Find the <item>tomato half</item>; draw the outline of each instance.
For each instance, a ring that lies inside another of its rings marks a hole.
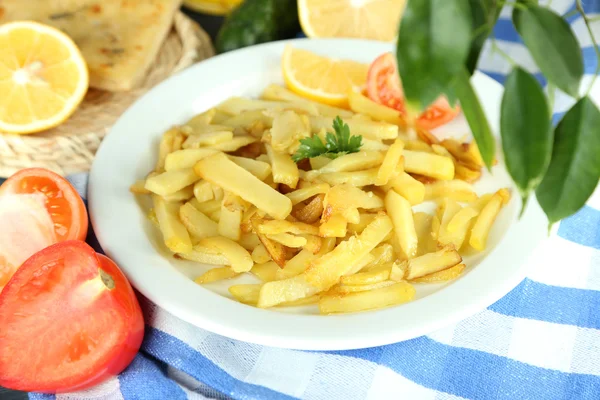
[[[81,390],[95,385],[121,372],[134,358],[142,342],[144,325],[141,309],[130,284],[114,262],[103,256],[95,253],[90,246],[80,241],[64,241],[42,250],[28,259],[18,270],[0,295],[0,385],[17,390],[45,392],[67,392]]]
[[[20,171],[7,180],[0,188],[0,291],[23,262],[36,252],[59,241],[74,239],[84,239],[87,233],[88,225],[87,211],[81,198],[69,182],[55,173],[42,169],[35,168]]]
[[[79,239],[84,240],[87,234],[88,224],[87,212],[84,204],[78,193],[68,181],[57,174],[45,169],[36,168],[22,170],[13,175],[0,186],[0,196],[8,194],[39,194],[45,196],[45,205],[52,219],[58,241]]]
[[[367,79],[367,92],[369,98],[378,103],[397,110],[403,115],[406,115],[406,111],[404,94],[397,69],[396,62],[392,53],[384,53],[372,62],[369,69]],[[432,104],[416,119],[417,123],[421,128],[429,130],[440,126],[450,121],[457,116],[460,111],[460,106],[451,107],[445,97],[440,97]]]

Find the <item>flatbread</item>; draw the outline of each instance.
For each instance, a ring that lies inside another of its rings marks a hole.
[[[182,0],[0,0],[0,24],[17,20],[33,20],[53,26],[67,33],[79,47],[88,65],[90,73],[90,86],[109,91],[126,91],[135,88],[145,75],[156,56],[171,26],[175,12],[179,7]]]

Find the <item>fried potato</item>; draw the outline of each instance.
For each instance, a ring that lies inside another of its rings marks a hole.
[[[374,249],[370,253],[373,257],[372,261],[362,270],[366,271],[370,271],[376,269],[380,266],[389,263],[395,259],[394,249],[391,245],[387,243],[383,243],[378,246]]]
[[[287,302],[281,303],[276,306],[280,307],[286,307],[301,306],[314,304],[318,303],[320,297],[319,293],[314,295],[310,296],[296,300]]]
[[[371,290],[352,293],[344,295],[323,295],[319,301],[319,309],[322,314],[343,313],[355,312],[381,308],[408,302],[414,299],[416,292],[413,286],[406,282],[399,282],[391,285]]]
[[[263,181],[271,174],[271,165],[268,163],[247,158],[234,156],[228,156],[229,160],[230,159],[239,166],[243,168],[259,179]]]
[[[384,281],[358,285],[347,285],[341,283],[332,287],[331,289],[324,293],[324,295],[345,295],[351,293],[370,291],[374,289],[378,289],[384,287],[390,286],[396,283],[396,282],[389,280]]]
[[[228,290],[235,299],[241,303],[256,306],[259,297],[259,293],[261,289],[262,284],[239,284],[230,286]]]
[[[218,231],[221,236],[228,238],[235,241],[239,240],[241,236],[241,232],[242,210],[229,210],[226,206],[222,205],[219,216]]]
[[[302,102],[286,101],[288,102],[277,101],[257,100],[238,97],[231,97],[220,104],[215,108],[220,111],[233,115],[239,114],[244,111],[255,110],[291,110],[315,116],[319,114],[314,102]]]
[[[465,264],[459,264],[450,268],[440,271],[418,278],[412,280],[412,282],[417,283],[436,283],[448,281],[453,280],[459,277],[463,272],[465,268]]]
[[[347,222],[345,218],[340,214],[333,214],[327,221],[323,223],[319,227],[319,232],[320,236],[325,237],[345,237],[347,230]]]
[[[373,221],[376,218],[377,214],[372,214],[360,213],[359,216],[359,222],[355,224],[353,223],[349,223],[347,227],[348,232],[351,233],[361,233],[367,225]]]
[[[196,277],[195,282],[199,284],[203,284],[210,283],[222,280],[229,279],[239,276],[239,273],[234,272],[230,266],[223,267],[213,268],[209,270],[197,278]]]
[[[353,91],[348,94],[349,108],[356,113],[366,115],[375,120],[382,121],[403,127],[407,124],[404,119],[397,110],[384,106],[375,102],[358,92]]]
[[[332,286],[362,258],[373,250],[393,228],[392,223],[389,217],[385,215],[380,215],[358,236],[352,237],[341,243],[329,253],[324,255],[313,262],[305,274],[307,281],[322,290],[327,290]]]
[[[197,114],[189,120],[184,124],[190,126],[194,126],[201,125],[199,126],[211,124],[216,114],[217,110],[215,108],[211,108],[201,113]]]
[[[448,225],[455,215],[460,211],[462,207],[452,199],[445,198],[442,216],[440,220],[440,224],[437,241],[440,247],[451,244],[457,249],[460,249],[467,235],[470,224],[463,224],[459,229],[452,232],[448,231]]]
[[[462,202],[474,202],[478,197],[471,184],[468,183],[461,180],[453,179],[455,180],[439,181],[425,185],[425,200],[433,200],[441,198],[450,198]]]
[[[211,183],[207,181],[203,180],[198,180],[194,185],[193,189],[194,197],[201,203],[211,200],[215,197],[213,192]]]
[[[376,268],[366,272],[360,272],[352,275],[346,276],[342,276],[339,283],[346,285],[363,285],[381,282],[389,279],[391,269],[391,265],[385,265],[383,266],[379,266]]]
[[[146,183],[145,179],[141,179],[143,180],[138,180],[133,184],[130,187],[130,192],[136,194],[150,194],[151,192],[145,188],[145,183]]]
[[[206,180],[223,188],[239,196],[245,200],[253,204],[258,208],[278,219],[285,219],[290,213],[292,208],[292,204],[290,199],[276,191],[247,171],[230,160],[223,153],[218,153],[202,160],[196,164],[195,171]]]
[[[480,170],[474,170],[470,168],[459,162],[455,162],[455,178],[462,180],[469,183],[473,183],[480,179],[482,174]]]
[[[177,257],[191,261],[205,264],[227,266],[231,265],[231,263],[224,255],[220,254],[213,249],[208,248],[199,245],[195,245],[192,250],[184,253],[180,253],[176,254]]]
[[[363,151],[386,151],[389,149],[389,145],[386,144],[378,140],[373,140],[363,137],[361,149]]]
[[[354,114],[348,110],[323,104],[319,103],[313,102],[290,91],[282,86],[274,84],[270,84],[263,92],[261,98],[268,100],[285,101],[299,103],[309,103],[314,105],[317,109],[320,115],[331,117],[339,116],[343,118],[346,117],[350,117]]]
[[[239,244],[247,250],[251,251],[255,248],[261,243],[257,235],[253,233],[249,232],[244,232],[246,233],[242,233],[241,238],[240,236]]]
[[[162,197],[168,202],[173,202],[186,201],[194,197],[193,189],[193,185],[190,185],[174,193],[164,196]]]
[[[458,231],[463,227],[468,225],[473,218],[477,217],[479,211],[474,208],[470,207],[464,207],[456,213],[448,223],[446,228],[448,232],[452,233]]]
[[[387,184],[383,186],[385,191],[392,189],[406,199],[412,205],[416,205],[422,203],[425,198],[425,186],[407,173],[401,173],[391,178]]]
[[[306,245],[307,241],[306,239],[300,236],[295,236],[291,234],[287,233],[279,233],[277,234],[267,234],[266,236],[273,241],[277,242],[287,247],[294,248],[300,248]]]
[[[165,166],[165,162],[167,155],[173,151],[173,140],[180,130],[176,127],[173,127],[163,134],[159,145],[159,149],[157,163],[155,167],[155,172],[163,172]]]
[[[310,224],[314,223],[320,219],[324,209],[323,202],[325,195],[321,194],[316,196],[305,206],[294,212],[294,216],[300,221]]]
[[[450,180],[454,178],[454,173],[455,173],[453,161],[449,158],[437,155],[437,154],[408,150],[404,150],[403,154],[404,160],[404,168],[406,172],[418,174],[441,180]]]
[[[260,290],[257,303],[257,307],[262,308],[268,308],[282,303],[289,302],[305,298],[317,294],[320,290],[307,282],[305,274],[303,272],[302,274],[286,279],[268,282],[264,283]]]
[[[411,205],[406,199],[391,189],[386,195],[385,204],[387,212],[391,219],[394,226],[394,231],[398,241],[404,253],[409,258],[416,256],[418,245],[418,238],[415,229]]]
[[[469,168],[474,170],[478,170],[484,166],[484,163],[482,159],[477,146],[475,142],[467,143],[461,143],[454,139],[445,139],[439,144],[444,147],[452,154],[454,158],[462,163]]]
[[[233,140],[233,132],[230,130],[219,131],[207,132],[202,134],[196,135],[190,135],[183,143],[182,147],[185,149],[196,149],[207,146],[212,146],[229,141]]]
[[[346,172],[326,173],[322,174],[317,172],[314,174],[306,174],[306,180],[320,180],[333,186],[336,185],[349,184],[356,187],[362,187],[370,185],[374,185],[377,178],[378,168],[374,168],[366,170],[351,172]]]
[[[309,161],[312,170],[318,170],[324,167],[328,164],[334,160],[324,156],[316,156],[318,157],[310,158]]]
[[[320,173],[351,172],[364,170],[379,166],[382,162],[384,158],[383,154],[378,151],[359,151],[361,152],[352,153],[344,155],[335,159],[318,169],[319,174]]]
[[[271,115],[267,115],[264,110],[255,110],[245,111],[240,113],[233,116],[228,115],[228,118],[220,122],[220,124],[230,127],[235,130],[238,129],[242,129],[247,131],[251,129],[255,124],[260,123],[266,128],[270,128],[272,126],[273,118]]]
[[[298,115],[297,113],[288,110],[276,114],[273,119],[272,127],[270,130],[268,137],[263,136],[263,141],[267,140],[276,152],[284,153],[288,153],[288,148],[296,144],[302,139],[310,136],[310,129],[308,120],[305,115]]]
[[[235,136],[230,140],[223,142],[211,145],[206,146],[207,149],[212,149],[224,152],[233,152],[242,148],[257,141],[257,139],[253,137],[249,136]]]
[[[344,118],[344,122],[348,125],[350,132],[359,133],[365,138],[378,140],[387,139],[396,139],[398,136],[398,126],[382,122],[373,121],[369,119]],[[333,132],[333,118],[321,116],[311,116],[309,117],[311,129],[314,134],[318,133],[323,129],[330,132]]]
[[[379,168],[375,184],[379,186],[382,186],[388,183],[389,179],[391,178],[395,171],[397,166],[400,162],[402,156],[402,152],[404,148],[404,142],[399,139],[397,139],[390,147],[386,153],[383,161],[380,168]]]
[[[304,187],[285,194],[291,200],[293,205],[295,205],[312,197],[318,194],[325,193],[329,192],[330,186],[325,183],[320,183],[316,184],[312,184],[309,186]]]
[[[267,263],[267,262],[271,261],[271,257],[262,243],[260,244],[254,248],[251,254],[252,259],[255,264],[255,266],[261,264]]]
[[[214,222],[212,220],[189,203],[187,203],[179,208],[179,216],[181,221],[190,234],[196,238],[200,239],[201,238],[210,237],[218,235],[218,225]]]
[[[265,235],[260,233],[258,228],[262,222],[258,219],[251,219],[252,228],[257,235],[260,241],[270,255],[272,260],[276,263],[281,267],[284,267],[287,261],[286,256],[287,255],[285,247],[279,243],[272,240]]]
[[[341,214],[349,223],[359,223],[361,218],[357,208],[372,210],[384,208],[384,201],[372,192],[367,192],[348,184],[334,186],[326,195],[323,203],[324,207],[323,220],[327,221],[333,214]]]
[[[219,201],[215,199],[207,201],[201,203],[196,200],[198,199],[193,199],[190,201],[190,205],[191,204],[201,212],[208,216],[209,215],[215,213],[215,212],[220,211],[221,205],[221,201]]]
[[[488,236],[494,222],[504,203],[505,197],[509,197],[510,195],[506,189],[501,189],[494,194],[486,205],[482,209],[475,222],[471,231],[469,243],[474,249],[481,251],[485,249]]]
[[[155,212],[163,238],[165,244],[173,253],[184,253],[192,251],[192,244],[187,230],[180,220],[178,215],[179,211],[180,203],[169,203],[159,196],[153,194],[153,208]]]
[[[184,169],[168,171],[151,177],[146,180],[145,188],[151,192],[163,196],[170,195],[188,186],[193,184],[201,178],[191,167],[187,169]]]
[[[452,245],[449,245],[433,253],[429,253],[403,262],[401,268],[406,269],[406,279],[410,280],[449,268],[460,263],[463,259]]]
[[[413,151],[430,153],[434,152],[432,148],[428,143],[418,140],[409,140],[405,142],[405,149]]]
[[[282,233],[291,233],[297,235],[307,234],[312,235],[318,235],[319,231],[318,227],[304,223],[300,222],[293,222],[278,220],[263,220],[258,227],[258,232],[272,235]]]
[[[375,258],[370,252],[363,257],[351,266],[351,268],[344,273],[343,276],[348,276],[353,275],[362,270],[368,265],[372,264],[374,262],[374,258]]]
[[[418,246],[416,255],[420,256],[427,253],[435,252],[437,248],[436,240],[435,242],[431,234],[432,230],[432,224],[433,216],[423,212],[418,212],[413,214],[415,229],[418,239]]]
[[[230,261],[232,270],[235,272],[245,272],[250,271],[254,263],[249,252],[236,242],[224,237],[213,237],[209,238],[204,238],[199,241],[199,245],[209,248],[217,249],[222,254]]]
[[[271,261],[265,249],[265,253],[268,257],[268,260],[262,263],[258,263],[253,266],[250,272],[259,278],[262,282],[268,282],[273,281],[277,279],[277,272],[281,269],[275,262]]]
[[[391,263],[391,268],[389,278],[390,280],[398,282],[403,282],[406,274],[406,267],[407,267],[406,263],[401,263],[393,262],[395,263]]]
[[[267,153],[271,162],[274,183],[282,183],[292,188],[296,188],[299,178],[299,171],[297,165],[291,158],[289,154],[276,152],[270,145],[266,145]]]

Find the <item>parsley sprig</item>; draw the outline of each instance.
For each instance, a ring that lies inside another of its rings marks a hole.
[[[358,135],[350,135],[350,130],[348,125],[344,123],[338,115],[333,122],[333,127],[335,135],[329,132],[325,136],[325,144],[318,135],[308,138],[300,139],[301,144],[296,152],[292,157],[293,161],[298,162],[305,159],[323,156],[334,159],[343,155],[351,153],[358,152],[362,144],[362,136]]]

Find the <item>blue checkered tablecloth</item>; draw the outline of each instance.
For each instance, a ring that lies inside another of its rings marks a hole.
[[[586,207],[574,216],[562,222],[557,232],[535,251],[527,278],[520,285],[499,301],[480,313],[456,324],[417,339],[381,347],[352,351],[312,352],[277,349],[232,340],[195,327],[142,299],[148,327],[141,352],[121,375],[85,392],[55,395],[30,394],[31,399],[161,399],[290,399],[294,398],[334,400],[367,399],[558,399],[600,399],[600,192],[596,192]],[[498,46],[535,74],[539,71],[518,39],[510,20],[510,9],[504,9],[494,32]],[[580,17],[576,15],[568,18],[579,39],[585,56],[585,83],[589,82],[597,64],[589,36]],[[502,83],[511,68],[503,58],[493,53],[487,42],[479,66],[481,70]],[[550,0],[551,6],[562,15],[574,10],[573,0]],[[559,118],[572,104],[571,100],[559,94],[555,104],[555,117]],[[75,175],[70,180],[85,194],[86,175]],[[598,1],[584,1],[586,10],[592,17],[600,8]],[[600,21],[593,23],[596,36],[600,38]]]

